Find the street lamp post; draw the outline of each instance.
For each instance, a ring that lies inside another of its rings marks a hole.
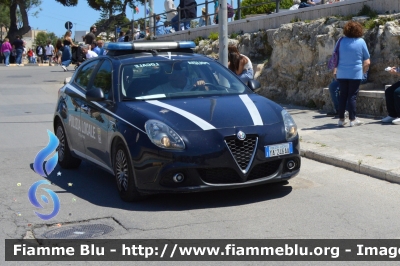
[[[75,24],[75,29],[74,38],[74,42],[76,42],[76,27],[77,23],[73,23]]]

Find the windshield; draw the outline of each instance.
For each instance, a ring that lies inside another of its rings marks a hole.
[[[199,59],[197,60],[180,60],[160,61],[144,62],[122,66],[121,75],[122,80],[120,88],[124,100],[131,100],[135,99],[140,100],[179,97],[222,95],[226,95],[248,93],[252,92],[234,74],[227,69],[216,62]]]

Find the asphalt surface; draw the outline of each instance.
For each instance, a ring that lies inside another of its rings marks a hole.
[[[57,167],[53,172],[62,171],[62,176],[53,175],[46,178],[54,184],[49,187],[56,192],[62,204],[60,213],[51,221],[41,221],[34,213],[34,207],[28,202],[27,191],[31,184],[43,178],[32,171],[32,163],[36,155],[48,142],[46,129],[52,130],[52,116],[57,98],[57,92],[65,78],[71,76],[73,72],[65,72],[59,67],[0,67],[0,177],[2,181],[0,200],[1,238],[37,238],[57,228],[90,223],[99,223],[113,227],[114,231],[103,238],[141,239],[208,238],[268,238],[291,239],[314,238],[322,239],[339,238],[399,239],[399,221],[398,203],[400,196],[398,185],[360,174],[365,169],[374,169],[372,176],[383,175],[397,177],[390,181],[398,180],[400,161],[397,134],[399,127],[395,125],[381,125],[378,118],[359,118],[367,124],[359,127],[337,128],[337,119],[326,116],[323,112],[290,106],[285,106],[293,116],[299,128],[303,158],[301,173],[284,186],[272,185],[235,190],[188,194],[158,195],[139,203],[125,203],[120,200],[112,176],[89,163],[84,162],[78,170],[64,170]],[[91,262],[56,263],[62,265],[131,265],[131,262],[109,262],[105,263]],[[273,262],[268,265],[331,265],[331,262]],[[6,265],[52,265],[56,262],[15,262]],[[266,263],[254,262],[234,263],[230,262],[221,262],[214,265],[261,265]],[[342,262],[343,265],[379,265],[372,262]],[[177,265],[173,263],[141,262],[137,264]],[[211,262],[190,262],[194,265],[211,265]],[[318,163],[307,158],[323,161],[327,164]],[[336,165],[353,171],[348,171],[328,164]],[[4,241],[0,241],[0,249],[4,248]]]

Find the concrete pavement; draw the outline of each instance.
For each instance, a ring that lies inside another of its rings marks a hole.
[[[400,183],[400,142],[399,138],[400,126],[392,124],[384,124],[380,122],[381,117],[375,117],[358,115],[359,119],[364,122],[364,125],[356,127],[348,127],[349,122],[345,127],[341,128],[337,126],[338,118],[328,117],[324,111],[312,110],[295,106],[285,106],[297,123],[301,142],[301,156],[332,165],[350,170],[373,177],[397,183]]]

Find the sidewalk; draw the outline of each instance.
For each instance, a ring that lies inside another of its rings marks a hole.
[[[302,107],[292,106],[285,106],[293,117],[298,127],[300,137],[301,153],[303,157],[315,160],[350,170],[377,178],[400,184],[400,125],[388,124],[382,124],[380,121],[381,117],[364,117],[360,115],[359,119],[364,122],[364,125],[356,127],[348,127],[349,123],[343,128],[339,128],[337,125],[338,118],[328,117],[324,111],[306,109]],[[332,177],[336,174],[332,172]]]

